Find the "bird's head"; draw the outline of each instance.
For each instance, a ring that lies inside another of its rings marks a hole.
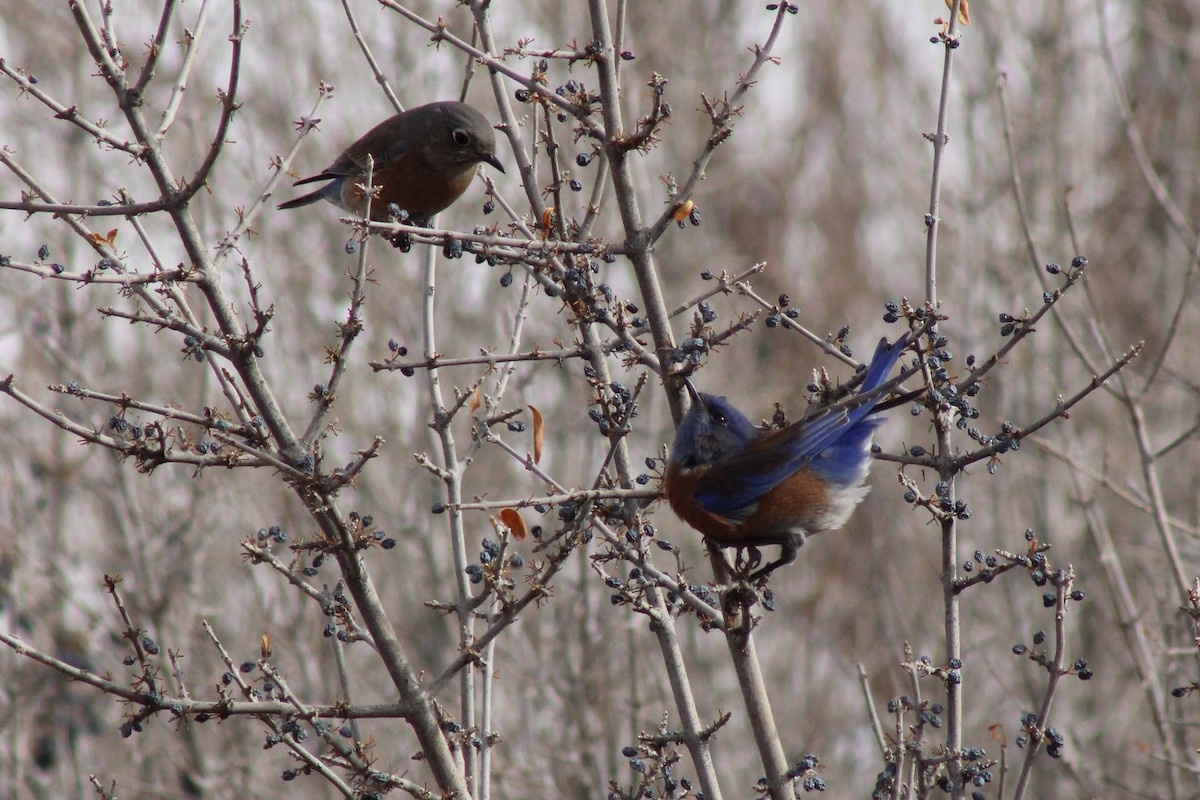
[[[691,400],[691,405],[677,429],[670,455],[670,463],[686,470],[708,466],[736,454],[760,434],[760,430],[724,397],[699,392],[689,381],[685,381]]]
[[[470,106],[454,101],[434,105],[433,113],[437,113],[436,129],[430,132],[430,154],[432,158],[448,165],[467,166],[481,162],[489,164],[503,173],[504,169],[496,154],[496,142],[495,131],[487,118]]]

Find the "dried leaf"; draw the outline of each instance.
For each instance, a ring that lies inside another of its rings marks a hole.
[[[98,245],[106,244],[110,247],[115,246],[115,241],[118,231],[117,229],[111,229],[106,235],[96,234],[88,234],[88,238],[93,244]]]
[[[516,540],[522,541],[528,537],[528,530],[521,516],[517,510],[511,507],[507,507],[500,510],[499,514],[501,522],[509,529],[512,535]]]
[[[674,212],[674,220],[678,223],[683,223],[691,213],[695,206],[695,202],[690,199],[682,203]]]
[[[964,26],[969,26],[971,23],[968,6],[968,0],[961,0],[958,13],[958,22]],[[953,0],[946,0],[946,4],[947,8],[953,10]]]
[[[533,405],[529,405],[533,422],[533,456],[535,465],[540,462],[543,447],[544,437],[544,422],[543,417],[539,410]]]
[[[481,393],[480,388],[478,385],[475,390],[472,402],[470,408],[470,413],[474,414],[481,406]]]
[[[271,651],[270,636],[268,632],[261,635],[260,644],[260,649],[263,660],[269,659],[271,655]]]

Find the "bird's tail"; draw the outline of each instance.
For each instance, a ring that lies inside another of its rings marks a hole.
[[[910,333],[906,333],[890,345],[886,338],[881,339],[867,369],[858,393],[862,395],[879,388],[888,378],[903,351],[909,342]]]
[[[326,186],[322,188],[297,198],[279,204],[278,209],[291,209],[308,205],[326,198]]]

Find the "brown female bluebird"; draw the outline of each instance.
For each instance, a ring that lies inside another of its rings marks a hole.
[[[296,186],[324,180],[331,181],[319,190],[281,204],[280,209],[296,208],[324,199],[353,214],[363,216],[367,207],[361,186],[366,176],[367,156],[374,158],[373,183],[380,188],[379,195],[372,200],[372,220],[388,222],[388,209],[391,204],[406,212],[415,224],[426,224],[430,218],[446,208],[465,192],[476,172],[478,162],[488,163],[504,173],[503,167],[495,155],[496,142],[493,129],[487,119],[474,108],[460,102],[446,101],[423,105],[395,115],[376,126],[349,147],[328,167],[319,174],[297,181]]]
[[[664,480],[669,503],[678,516],[718,547],[782,546],[780,558],[749,577],[752,581],[793,560],[808,534],[841,527],[868,491],[864,484],[872,457],[870,451],[873,431],[883,420],[869,416],[884,395],[880,390],[909,340],[906,335],[893,344],[881,340],[864,376],[857,396],[820,410],[780,430],[762,431],[724,398],[698,392],[688,383],[693,403],[677,429]],[[752,567],[760,558],[752,550]]]

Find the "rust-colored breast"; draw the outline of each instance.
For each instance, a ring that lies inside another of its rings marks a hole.
[[[405,154],[374,173],[374,183],[381,187],[378,197],[372,202],[372,220],[388,221],[388,206],[393,203],[413,216],[427,219],[448,207],[466,191],[477,170],[476,164],[445,166],[433,166],[413,155]],[[347,178],[342,188],[342,198],[346,206],[361,215],[366,210],[361,185],[363,179]]]
[[[726,517],[707,510],[694,498],[696,483],[709,471],[705,469],[684,470],[677,467],[670,467],[664,483],[670,505],[677,515],[707,538],[723,546],[755,546],[787,543],[795,533],[809,534],[824,529],[820,522],[828,517],[831,495],[827,482],[815,476],[807,469],[801,469],[746,508],[744,516]],[[710,476],[706,482],[710,490],[713,482]]]
[[[830,497],[829,482],[815,476],[811,470],[804,468],[794,473],[769,492],[759,501],[758,508],[746,521],[746,526],[752,526],[765,535],[783,537],[787,531],[802,530],[805,534],[815,532],[812,526],[813,521],[823,516]]]
[[[736,544],[739,534],[737,527],[728,520],[704,509],[695,499],[694,490],[697,482],[707,470],[703,469],[685,470],[677,466],[672,466],[668,468],[664,484],[668,501],[675,513],[683,520],[707,538],[723,545]]]

